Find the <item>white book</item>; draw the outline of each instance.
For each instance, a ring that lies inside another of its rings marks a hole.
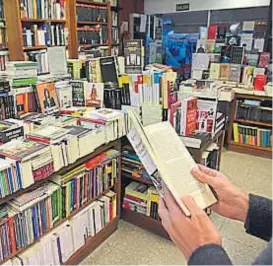
[[[190,173],[191,169],[197,166],[187,149],[169,122],[163,122],[143,127],[134,111],[129,109],[128,114],[132,124],[132,128],[127,136],[132,145],[140,158],[144,166],[154,182],[155,186],[164,198],[164,191],[161,182],[163,182],[170,191],[183,211],[188,216],[191,214],[181,200],[181,197],[185,195],[191,195],[201,209],[205,209],[215,203],[216,199],[213,193],[207,184],[203,184],[197,181]]]

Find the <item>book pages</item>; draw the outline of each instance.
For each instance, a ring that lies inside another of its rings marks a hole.
[[[133,111],[129,110],[129,118],[132,119],[132,128],[128,136],[128,138],[134,148],[137,147],[136,151],[148,173],[152,171],[157,172],[157,169],[164,183],[172,193],[175,199],[186,215],[189,216],[190,212],[181,201],[181,197],[185,195],[191,195],[194,199],[199,207],[203,209],[208,207],[216,202],[216,198],[210,189],[208,185],[198,182],[190,173],[191,169],[196,166],[196,164],[181,140],[169,122],[163,122],[143,127]],[[160,185],[160,192],[162,196],[162,188]],[[145,167],[148,165],[149,170]],[[153,168],[149,167],[153,164]]]

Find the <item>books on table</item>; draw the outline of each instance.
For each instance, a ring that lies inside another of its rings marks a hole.
[[[133,109],[128,110],[128,115],[132,126],[127,136],[133,147],[137,153],[150,176],[155,186],[164,198],[164,189],[162,186],[163,182],[170,191],[186,215],[189,217],[190,213],[180,199],[184,195],[191,195],[194,199],[199,207],[203,209],[208,207],[215,203],[216,199],[208,185],[199,183],[190,173],[192,168],[196,167],[196,164],[177,134],[169,122],[163,122],[143,127],[137,115]]]

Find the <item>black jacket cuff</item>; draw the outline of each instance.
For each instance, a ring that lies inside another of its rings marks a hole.
[[[272,235],[272,200],[262,197],[251,194],[249,194],[249,207],[245,223],[245,226],[246,232],[252,235],[263,239],[268,241],[271,239]]]
[[[188,265],[232,265],[232,263],[222,246],[215,244],[209,244],[200,247],[195,250],[190,257],[188,263]]]

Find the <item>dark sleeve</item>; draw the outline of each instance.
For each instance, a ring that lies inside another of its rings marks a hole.
[[[188,264],[189,265],[232,265],[232,263],[222,246],[214,244],[208,244],[210,245],[205,245],[200,247],[193,252],[189,259]]]
[[[272,240],[271,240],[268,245],[255,260],[253,263],[253,265],[272,265]]]
[[[272,235],[272,200],[262,197],[251,194],[249,196],[249,207],[246,220],[245,225],[246,232],[252,235],[263,239],[268,241],[271,239]]]

